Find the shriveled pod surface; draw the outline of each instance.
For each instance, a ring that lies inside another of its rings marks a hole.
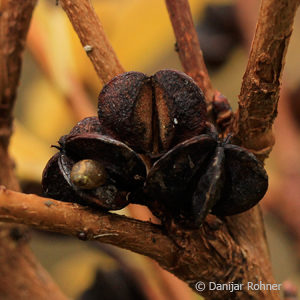
[[[109,210],[115,210],[120,209],[128,204],[127,193],[133,190],[141,187],[146,176],[146,170],[143,162],[136,153],[125,144],[110,137],[101,134],[99,120],[95,117],[87,118],[77,124],[68,135],[63,136],[59,141],[60,147],[60,152],[55,155],[48,163],[44,171],[42,183],[45,193],[49,196],[59,200],[77,202],[83,204],[94,205]]]

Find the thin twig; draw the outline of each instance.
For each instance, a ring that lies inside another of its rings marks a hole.
[[[226,283],[238,280],[244,284],[248,282],[257,282],[274,283],[266,269],[261,267],[266,262],[265,257],[260,255],[264,246],[253,249],[253,244],[249,245],[246,237],[236,242],[226,228],[225,224],[212,216],[208,217],[203,225],[199,230],[191,231],[186,230],[174,232],[171,238],[167,236],[162,227],[157,225],[106,212],[94,212],[77,204],[61,202],[51,199],[19,193],[0,188],[0,220],[2,221],[26,224],[39,229],[58,232],[76,237],[83,240],[96,240],[101,242],[108,243],[145,255],[154,259],[164,268],[189,284],[191,288],[195,289],[195,283],[200,280],[207,284],[211,281]],[[243,296],[238,299],[253,299],[254,294],[259,299],[277,299],[277,292],[260,290],[253,292],[244,288]],[[229,290],[217,291],[211,291],[207,289],[202,294],[209,299],[227,299],[233,295]],[[246,222],[239,224],[239,232],[245,232],[250,225]],[[261,226],[259,218],[253,220]]]
[[[299,129],[296,121],[290,108],[290,93],[283,82],[280,94],[280,99],[278,105],[278,116],[274,123],[274,135],[276,140],[276,144],[272,151],[272,155],[276,162],[277,167],[272,173],[272,177],[278,178],[270,184],[268,191],[262,202],[262,206],[264,210],[269,211],[281,220],[286,225],[299,245],[300,239],[300,227],[299,202],[300,188],[299,184],[300,180],[300,159],[299,155],[300,145],[298,137],[299,135]],[[259,9],[260,1],[250,1],[238,0],[236,7],[238,20],[244,40],[245,50],[249,53],[254,33]]]
[[[293,27],[294,17],[300,0],[264,0],[262,2],[256,31],[252,46],[248,63],[243,79],[239,100],[239,108],[234,126],[235,138],[235,142],[249,149],[263,160],[268,156],[274,144],[274,138],[272,132],[272,126],[277,113],[277,107],[281,82],[282,71],[285,61],[285,57]]]
[[[0,82],[0,138],[1,146],[7,147],[11,133],[12,121],[13,120],[12,111],[14,106],[16,93],[20,76],[22,61],[22,55],[26,36],[31,18],[32,12],[36,2],[36,0],[24,1],[20,4],[16,1],[11,0],[1,1],[0,7],[1,11],[0,20]],[[11,9],[15,6],[14,16],[13,17]],[[23,12],[24,16],[19,15]]]
[[[124,72],[124,70],[119,61],[105,34],[102,26],[89,0],[60,0],[60,4],[67,14],[82,44],[84,49],[89,57],[100,79],[105,83],[109,81],[117,75]]]
[[[31,194],[29,195],[11,191],[2,187],[0,190],[0,220],[8,222],[12,222],[26,224],[42,230],[59,232],[67,235],[71,235],[83,240],[95,240],[108,243],[146,255],[162,262],[162,256],[165,260],[166,256],[161,251],[162,246],[169,254],[176,250],[174,243],[165,235],[159,226],[150,223],[128,218],[124,216],[108,213],[101,212],[95,213],[88,209],[76,204],[57,201],[52,199],[44,198]]]
[[[14,105],[21,72],[22,58],[26,37],[36,0],[2,0],[0,6],[0,166],[0,184],[4,184],[12,189],[19,190],[19,185],[14,172],[14,167],[11,161],[7,150],[12,130],[12,125],[13,117],[12,113]],[[28,230],[23,226],[19,226],[0,223],[0,294],[1,299],[52,299],[65,300],[67,299],[62,293],[44,269],[36,261],[28,246]]]
[[[212,86],[204,61],[198,38],[193,22],[188,0],[165,0],[176,39],[176,49],[179,53],[179,57],[185,72],[192,77],[203,91],[206,97],[208,103],[212,101],[214,92]]]

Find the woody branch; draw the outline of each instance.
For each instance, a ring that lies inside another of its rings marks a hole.
[[[19,190],[19,185],[14,173],[13,162],[9,156],[8,149],[9,142],[12,131],[13,114],[12,113],[16,97],[16,93],[20,77],[22,62],[22,56],[25,44],[26,35],[28,30],[31,18],[36,2],[35,0],[26,0],[22,1],[14,0],[3,0],[0,5],[0,117],[0,184],[4,185],[11,189]],[[54,299],[63,300],[67,299],[62,293],[46,272],[38,263],[28,247],[28,231],[26,227],[14,224],[0,223],[0,292],[1,298],[9,300],[18,299]]]

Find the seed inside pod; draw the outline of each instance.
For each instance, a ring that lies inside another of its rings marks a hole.
[[[99,162],[94,160],[89,159],[85,159],[77,162],[73,166],[70,175],[71,182],[77,187],[83,189],[93,189],[105,184],[107,178],[107,174],[105,169],[103,165]]]

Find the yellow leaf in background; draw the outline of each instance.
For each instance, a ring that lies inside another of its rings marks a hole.
[[[42,140],[48,143],[49,146],[56,143],[60,137],[60,136],[65,134],[75,125],[75,121],[71,112],[62,94],[56,91],[50,83],[44,78],[42,77],[37,79],[27,88],[24,96],[26,100],[26,107],[22,114],[22,122],[24,122],[26,128]]]
[[[71,47],[71,37],[68,29],[69,21],[64,12],[64,11],[55,6],[50,4],[49,2],[41,1],[37,7],[31,26],[28,39],[28,45],[31,51],[35,52],[34,46],[41,48],[36,50],[44,53],[34,53],[40,59],[39,63],[44,64],[44,68],[48,77],[54,85],[56,89],[65,94],[68,92],[71,87],[69,78],[71,73],[73,77],[78,77],[75,57]]]
[[[17,177],[30,181],[40,182],[42,174],[43,169],[45,165],[49,159],[57,150],[51,149],[50,145],[37,138],[20,123],[15,119],[14,126],[14,133],[11,139],[9,151],[16,164]]]
[[[53,72],[53,77],[55,85],[57,85],[62,93],[66,93],[70,88],[69,74],[74,74],[76,70],[75,58],[72,51],[70,43],[70,35],[68,34],[67,25],[68,21],[62,11],[58,12],[52,9],[51,12],[50,18],[48,18],[51,29],[47,38],[49,39],[49,47],[47,47],[51,59],[49,61],[51,65]]]
[[[117,266],[116,262],[106,255],[98,251],[86,249],[85,251],[81,251],[69,256],[63,260],[53,265],[51,272],[52,272],[57,281],[63,288],[65,293],[72,298],[76,298],[93,283],[96,271],[99,267],[102,270],[114,270]]]

